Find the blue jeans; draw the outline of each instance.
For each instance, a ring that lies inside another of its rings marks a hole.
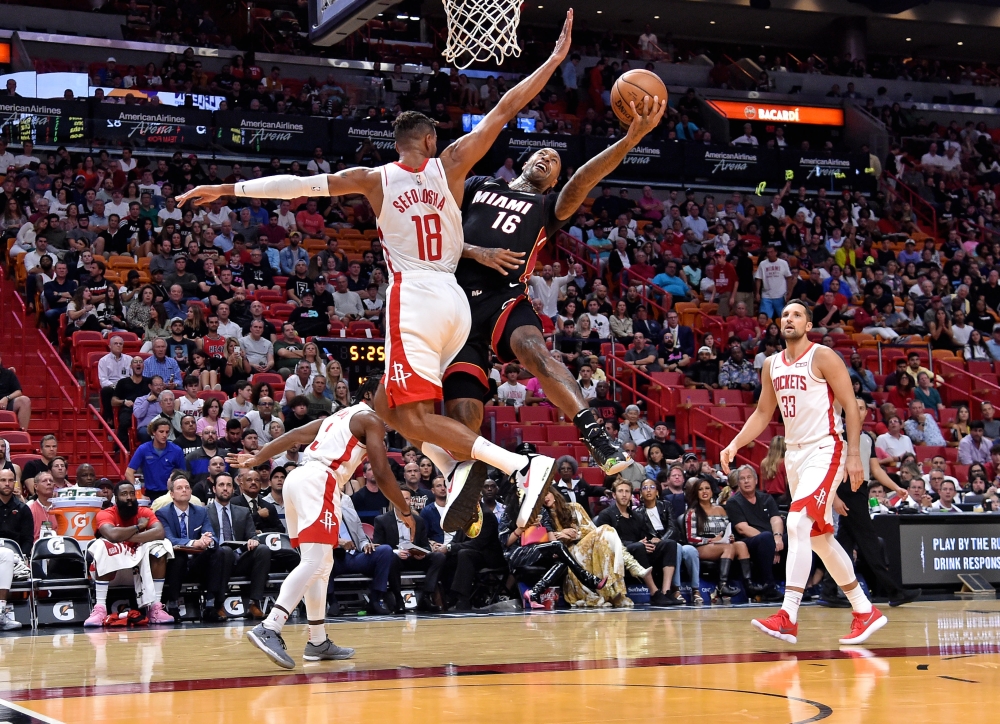
[[[677,548],[677,561],[672,582],[674,588],[678,588],[681,584],[681,572],[682,560],[685,564],[690,574],[691,587],[695,588],[699,586],[700,578],[700,561],[697,549],[693,546],[679,544]]]
[[[761,301],[760,312],[767,314],[769,318],[774,319],[779,318],[782,312],[785,302],[784,298],[766,298],[762,297]]]
[[[359,551],[347,552],[340,549],[335,549],[334,566],[329,580],[328,595],[332,595],[334,588],[334,579],[337,575],[354,574],[362,574],[372,578],[371,590],[382,594],[387,590],[389,574],[394,556],[392,547],[388,545],[379,545],[370,554]]]

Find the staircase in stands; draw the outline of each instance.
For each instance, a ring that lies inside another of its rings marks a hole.
[[[48,433],[56,435],[60,454],[68,459],[70,479],[74,479],[77,466],[85,462],[93,465],[99,478],[105,476],[113,480],[118,479],[125,465],[124,456],[98,414],[85,398],[83,389],[41,329],[37,328],[35,315],[26,313],[24,301],[15,288],[14,279],[4,275],[0,281],[0,333],[2,340],[0,351],[5,366],[14,368],[24,393],[32,402],[32,417],[28,432],[31,438],[30,450],[11,448],[12,455],[21,452],[38,453],[41,438]]]

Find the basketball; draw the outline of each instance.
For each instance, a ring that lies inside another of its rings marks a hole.
[[[655,73],[641,69],[627,71],[615,81],[611,91],[611,107],[625,129],[633,122],[633,114],[629,104],[634,101],[637,109],[641,106],[644,96],[666,100],[668,94],[664,83]]]

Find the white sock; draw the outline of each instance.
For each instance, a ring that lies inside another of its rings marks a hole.
[[[441,472],[443,476],[447,479],[459,462],[453,458],[449,452],[434,444],[425,442],[421,447],[422,452],[430,459]]]
[[[797,623],[797,614],[803,596],[802,592],[796,591],[786,588],[784,596],[784,600],[781,608],[785,611],[792,623]]]
[[[514,453],[496,445],[482,437],[477,437],[472,449],[472,457],[495,467],[510,475],[523,469],[529,464],[529,459],[525,456]]]
[[[109,582],[105,582],[97,581],[95,585],[95,591],[96,605],[106,607],[109,587]]]
[[[321,645],[327,638],[324,624],[308,624],[308,641],[314,645]]]
[[[865,614],[870,613],[872,609],[872,605],[860,585],[856,585],[853,589],[844,592],[851,605],[855,613]]]
[[[271,608],[268,616],[262,624],[266,628],[275,632],[280,633],[288,618],[288,614],[276,605]]]
[[[162,592],[164,585],[164,579],[153,579],[154,587],[154,594],[155,602],[159,602],[162,596]]]

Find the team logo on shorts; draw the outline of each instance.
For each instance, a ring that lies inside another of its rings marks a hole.
[[[320,520],[320,524],[325,528],[328,533],[331,532],[335,524],[335,519],[333,515],[330,511],[326,511],[323,515]]]
[[[813,496],[817,503],[820,508],[824,506],[827,499],[827,494],[826,490],[821,489],[818,494]]]
[[[411,376],[411,373],[406,372],[402,364],[398,362],[392,364],[393,372],[390,380],[400,385],[405,389],[407,386],[406,380]]]

